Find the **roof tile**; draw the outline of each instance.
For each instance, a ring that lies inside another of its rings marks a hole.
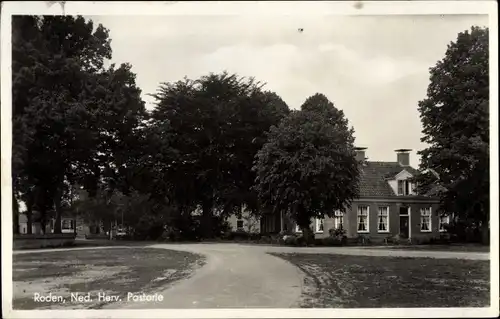
[[[410,174],[414,175],[418,173],[418,171],[412,167],[408,166],[403,166],[396,162],[388,162],[368,161],[360,168],[360,198],[367,197],[392,197],[396,195],[390,186],[387,180],[389,178],[393,178],[403,170],[407,170]]]

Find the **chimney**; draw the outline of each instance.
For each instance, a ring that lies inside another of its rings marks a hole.
[[[411,149],[398,149],[394,151],[397,153],[397,162],[402,166],[410,166],[410,156],[409,151],[410,153]]]
[[[365,151],[368,148],[360,147],[355,147],[356,155],[356,159],[358,162],[362,162],[366,160]]]

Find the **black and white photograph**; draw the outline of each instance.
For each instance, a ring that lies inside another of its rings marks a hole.
[[[140,2],[4,1],[1,14],[2,254],[2,316],[6,318],[172,318],[495,317],[499,315],[498,238],[498,23],[496,1],[316,1]]]

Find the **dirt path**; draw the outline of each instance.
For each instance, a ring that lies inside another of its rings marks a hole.
[[[266,254],[260,249],[232,244],[187,244],[181,245],[159,244],[150,247],[185,251],[206,255],[206,265],[197,271],[195,275],[158,294],[163,295],[163,302],[137,303],[123,303],[123,308],[248,308],[285,308],[296,307],[301,294],[304,275],[297,267],[279,258]],[[118,306],[113,304],[113,308]]]

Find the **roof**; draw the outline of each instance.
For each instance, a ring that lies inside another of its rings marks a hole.
[[[397,196],[390,186],[387,180],[393,178],[402,171],[405,170],[414,175],[418,174],[417,170],[410,166],[403,166],[397,162],[389,162],[367,161],[360,168],[360,198],[367,197],[392,197]]]

